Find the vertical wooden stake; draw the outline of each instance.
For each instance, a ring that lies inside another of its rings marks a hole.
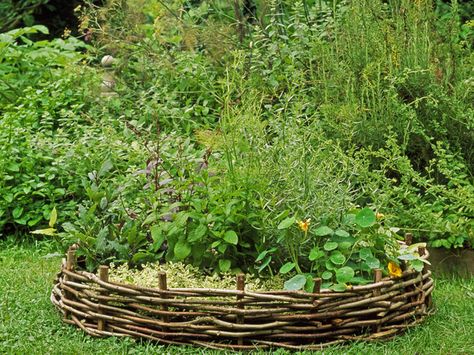
[[[168,289],[167,286],[167,277],[166,272],[159,272],[158,277],[159,275],[159,289],[165,291]],[[163,315],[161,318],[163,322],[167,323],[169,321],[169,317],[167,315]],[[163,304],[159,308],[163,311],[167,311],[168,309],[167,305]],[[162,299],[166,299],[167,298],[166,295],[162,294],[163,295],[160,295]]]
[[[312,293],[316,294],[317,293],[319,294],[321,289],[322,279],[320,278],[314,278],[313,281],[314,281],[314,285],[313,288]],[[315,300],[316,302],[316,297],[313,297],[312,299],[313,305],[316,305]]]
[[[75,250],[73,249],[68,249],[66,256],[66,270],[69,271],[73,271],[75,268]],[[72,296],[69,292],[65,291],[64,292],[64,297],[69,300]],[[64,281],[68,281],[70,280],[70,276],[66,275],[64,275]],[[65,317],[66,319],[70,315],[70,311],[65,311]]]
[[[99,278],[101,281],[108,282],[109,280],[109,267],[107,266],[103,265],[99,266]],[[104,331],[106,327],[106,321],[103,319],[99,319],[98,322],[98,330],[100,331]],[[104,312],[99,308],[98,312],[99,314],[103,314]],[[103,302],[99,301],[99,305]],[[101,293],[104,294],[104,293],[105,292]]]
[[[377,283],[381,281],[382,277],[382,270],[380,269],[374,269],[374,283]],[[378,288],[373,291],[374,296],[380,296],[381,294],[381,290]],[[377,333],[380,332],[382,326],[378,325],[374,327]]]
[[[428,295],[425,300],[425,304],[427,307],[431,307],[432,304],[432,300],[431,295]],[[418,251],[420,256],[424,256],[426,253],[426,248],[424,247],[419,247]],[[426,274],[427,273],[429,269],[429,265],[425,263],[424,264],[423,269],[421,273],[423,275],[422,276]],[[420,290],[422,290],[423,286],[423,280],[421,280],[419,286]],[[422,291],[421,295],[425,294]]]
[[[237,290],[242,291],[246,290],[245,289],[245,276],[243,273],[239,273],[236,278]],[[237,323],[239,324],[243,324],[244,322],[244,316],[242,315],[237,315]],[[239,337],[238,340],[238,345],[243,345],[243,338]],[[237,299],[238,301],[243,299],[244,297],[238,294]],[[244,309],[244,307],[242,304],[238,304],[237,307],[239,309]]]
[[[74,249],[70,249],[67,251],[66,268],[69,271],[71,271],[75,269],[75,251]]]

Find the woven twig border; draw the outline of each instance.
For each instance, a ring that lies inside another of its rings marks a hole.
[[[258,348],[281,347],[297,350],[302,349],[310,350],[351,340],[374,340],[392,337],[423,321],[431,309],[431,294],[434,286],[430,271],[425,269],[421,272],[406,269],[400,278],[381,278],[381,270],[375,270],[373,284],[354,286],[342,293],[320,288],[321,280],[316,278],[313,293],[298,291],[281,291],[253,292],[245,289],[245,281],[242,274],[237,276],[237,286],[235,290],[225,289],[167,288],[165,272],[157,274],[160,287],[156,289],[108,282],[108,268],[104,266],[99,267],[99,276],[76,268],[74,250],[70,250],[62,265],[51,294],[51,302],[62,312],[64,322],[75,325],[92,336],[112,336],[139,337],[165,344],[188,344],[220,349],[249,350]],[[428,252],[423,248],[419,253],[428,259]]]

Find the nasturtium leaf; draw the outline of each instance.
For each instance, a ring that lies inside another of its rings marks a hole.
[[[226,232],[224,236],[224,240],[230,244],[237,245],[238,243],[238,237],[234,230],[230,230]]]
[[[376,258],[372,256],[370,256],[366,258],[366,262],[370,269],[376,269],[380,267],[380,261]]]
[[[186,240],[179,240],[175,245],[173,251],[174,249],[174,254],[177,260],[184,260],[191,252],[191,247]]]
[[[373,256],[372,252],[370,248],[363,248],[359,250],[359,254],[361,259],[365,260],[369,257],[373,257]]]
[[[219,270],[222,272],[226,272],[230,269],[231,265],[231,261],[227,259],[222,259],[220,260],[219,261]]]
[[[335,235],[339,236],[340,237],[347,238],[345,237],[350,237],[350,235],[347,231],[340,229],[339,229],[335,231]]]
[[[364,208],[356,214],[355,219],[355,223],[359,226],[363,228],[367,228],[373,226],[376,222],[376,216],[374,212],[369,208]]]
[[[416,271],[420,272],[422,271],[424,267],[424,263],[420,260],[414,260],[410,262],[410,264]]]
[[[296,220],[294,217],[289,217],[280,222],[277,228],[280,230],[289,228],[291,226],[294,224],[295,224]]]
[[[289,262],[280,267],[282,268],[280,268],[279,272],[282,274],[285,274],[289,272],[295,268],[295,263],[291,262]]]
[[[330,260],[326,260],[325,263],[325,268],[328,270],[333,270],[337,268],[335,266]]]
[[[339,249],[343,249],[346,250],[350,248],[353,244],[354,243],[348,242],[340,242],[338,243]]]
[[[308,257],[310,261],[314,261],[324,256],[326,254],[322,251],[318,249],[320,248],[315,247],[313,248],[312,248],[310,252]]]
[[[353,269],[350,267],[346,266],[336,270],[336,278],[339,283],[346,283],[348,282],[354,277],[355,273]]]
[[[337,242],[327,241],[324,245],[324,247],[323,245],[324,250],[329,251],[336,249],[337,249],[338,245],[338,243]]]
[[[312,275],[307,275],[306,278],[306,282],[304,288],[305,291],[309,293],[312,293],[314,289],[314,285],[315,283],[313,279]]]
[[[364,278],[359,276],[355,276],[350,280],[351,284],[353,284],[362,285],[367,284],[372,282],[372,280],[368,280]]]
[[[316,228],[314,232],[316,236],[326,236],[331,235],[335,232],[332,229],[326,226],[321,226],[317,228]]]
[[[336,292],[342,292],[346,291],[347,288],[345,284],[341,283],[337,283],[339,284],[335,284],[331,286],[330,285],[330,289]]]
[[[329,271],[324,271],[321,276],[322,279],[327,280],[331,279],[333,275],[333,273]]]
[[[293,277],[285,282],[284,285],[284,289],[287,290],[301,290],[304,286],[305,285],[307,280],[305,275],[299,274]]]
[[[346,257],[341,253],[342,252],[336,251],[330,257],[331,262],[337,265],[342,265],[346,261]]]

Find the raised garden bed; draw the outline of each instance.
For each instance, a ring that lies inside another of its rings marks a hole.
[[[320,289],[321,280],[316,278],[313,293],[298,291],[279,291],[255,292],[245,289],[244,275],[236,275],[236,289],[168,288],[165,273],[156,274],[161,288],[155,289],[108,282],[108,266],[99,267],[99,276],[89,272],[79,270],[75,263],[74,250],[70,250],[62,265],[51,294],[51,301],[62,313],[65,322],[79,327],[92,336],[120,336],[144,338],[166,344],[187,344],[222,349],[247,350],[259,348],[282,347],[292,349],[316,349],[350,340],[374,340],[392,337],[423,321],[432,308],[431,299],[433,284],[430,271],[405,270],[399,278],[382,278],[382,270],[374,270],[374,283],[350,287],[344,292],[336,292],[326,289]],[[423,249],[420,253],[423,258],[428,258],[428,252]]]

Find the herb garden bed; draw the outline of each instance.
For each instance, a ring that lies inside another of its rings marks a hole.
[[[75,261],[75,251],[70,249],[55,283],[51,296],[52,303],[62,312],[64,322],[77,326],[92,336],[120,336],[144,338],[166,344],[188,344],[223,349],[248,350],[258,348],[281,347],[292,349],[315,349],[349,340],[374,340],[392,337],[423,321],[432,308],[431,295],[434,286],[430,271],[425,268],[420,273],[412,269],[404,270],[400,278],[382,278],[382,270],[374,270],[374,283],[350,287],[343,293],[321,288],[321,279],[316,279],[313,293],[298,291],[278,291],[254,292],[245,289],[244,275],[237,275],[235,289],[167,288],[166,273],[157,273],[160,287],[156,289],[109,282],[107,265],[99,267],[99,276],[89,272],[78,270]],[[428,253],[423,247],[420,252],[421,258],[428,259]]]

